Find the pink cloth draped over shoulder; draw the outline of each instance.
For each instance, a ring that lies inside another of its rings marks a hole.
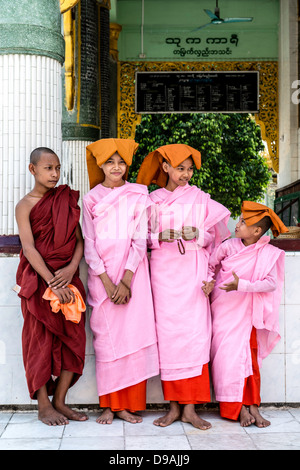
[[[209,303],[202,290],[202,281],[207,279],[208,261],[212,246],[219,243],[230,235],[227,225],[230,213],[224,206],[212,200],[210,196],[196,187],[187,185],[183,187],[178,186],[172,193],[164,188],[156,190],[150,194],[150,198],[155,204],[155,210],[152,215],[149,243],[152,249],[150,263],[151,281],[154,303],[158,341],[161,375],[161,379],[165,381],[172,381],[202,375],[202,366],[209,362],[209,356],[211,332],[211,319]],[[185,251],[184,256],[179,252],[177,241],[171,242],[158,242],[158,234],[167,229],[181,230],[183,226],[189,226],[196,227],[199,231],[199,238],[189,241],[182,240]]]
[[[123,186],[111,189],[99,184],[83,197],[83,231],[85,239],[85,258],[89,266],[88,277],[88,301],[93,308],[90,323],[94,336],[94,346],[96,358],[96,373],[98,392],[100,396],[134,385],[148,378],[159,374],[157,344],[147,253],[147,243],[148,211],[151,204],[146,186],[126,182]],[[131,285],[132,296],[128,304],[115,305],[108,297],[99,275],[106,271],[113,283],[117,285],[127,269],[134,272]]]
[[[210,260],[209,278],[210,280],[217,265],[218,272],[214,289],[211,295],[211,303],[213,326],[211,355],[212,377],[217,401],[234,402],[242,402],[244,383],[245,378],[253,374],[250,347],[250,338],[252,327],[256,328],[258,351],[258,363],[260,367],[264,358],[269,354],[280,339],[279,328],[279,311],[284,275],[284,251],[270,245],[268,236],[264,236],[256,243],[245,247],[240,238],[228,239],[214,251]],[[219,289],[223,284],[233,281],[232,270],[236,273],[239,278],[238,290],[229,292]]]

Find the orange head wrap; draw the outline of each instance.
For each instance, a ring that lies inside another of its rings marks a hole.
[[[191,156],[197,169],[200,169],[201,165],[201,156],[200,152],[185,144],[170,144],[161,147],[152,152],[147,155],[142,163],[138,173],[136,182],[148,186],[153,183],[161,187],[165,187],[167,183],[167,175],[162,168],[162,164],[164,159],[173,167],[175,168],[188,158]]]
[[[139,144],[137,144],[133,139],[121,139],[109,138],[107,139],[102,139],[92,143],[86,147],[86,152],[87,166],[90,185],[90,189],[105,180],[104,171],[99,167],[108,160],[116,151],[129,167],[131,165],[133,156],[137,149]],[[128,167],[124,178],[128,178]]]
[[[272,223],[271,230],[275,238],[281,233],[285,233],[289,231],[288,230],[276,213],[273,210],[262,204],[250,201],[243,201],[241,211],[246,224],[248,226],[254,225],[266,216],[270,217]]]

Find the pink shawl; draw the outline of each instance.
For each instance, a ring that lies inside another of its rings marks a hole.
[[[217,401],[228,401],[241,402],[243,393],[244,379],[253,373],[252,368],[250,346],[249,341],[253,325],[257,331],[258,353],[258,360],[260,367],[263,360],[271,351],[280,339],[279,330],[279,310],[284,274],[284,252],[268,243],[271,238],[264,236],[255,244],[245,247],[240,239],[234,239],[228,240],[215,250],[210,260],[210,265],[212,272],[218,264],[220,268],[217,275],[215,287],[211,295],[211,304],[213,323],[212,347],[211,351],[212,374]],[[218,287],[233,280],[232,271],[240,278],[238,291],[225,292]]]
[[[226,225],[230,215],[229,211],[220,204],[212,200],[209,195],[194,186],[187,185],[183,187],[178,187],[172,192],[162,188],[157,190],[150,194],[150,198],[156,205],[156,213],[152,217],[150,240],[150,244],[152,248],[150,264],[151,272],[151,280],[154,302],[160,361],[161,375],[162,380],[176,380],[201,375],[203,364],[209,362],[209,357],[211,330],[211,323],[209,303],[201,289],[202,281],[207,278],[208,260],[211,247],[230,235]],[[180,254],[176,241],[170,243],[158,241],[158,233],[168,228],[179,230],[184,226],[196,226],[199,231],[199,240],[182,241],[185,251],[184,255]]]
[[[96,371],[99,395],[122,389],[158,374],[157,344],[148,263],[146,252],[148,219],[147,210],[150,205],[147,187],[126,182],[122,187],[112,189],[106,188],[100,184],[91,190],[83,199],[83,231],[85,239],[85,258],[89,265],[88,286],[88,300],[93,309],[90,323],[94,336],[94,346],[96,357]],[[116,305],[109,299],[98,275],[106,271],[113,283],[118,284],[127,268],[134,272],[131,286],[132,296],[128,304]]]

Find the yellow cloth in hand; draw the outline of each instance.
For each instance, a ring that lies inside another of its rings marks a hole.
[[[75,296],[75,302],[70,302],[65,304],[61,304],[58,298],[52,290],[48,287],[43,295],[43,299],[50,301],[50,305],[53,312],[56,313],[61,310],[67,320],[71,321],[75,323],[79,323],[81,319],[81,313],[86,310],[86,306],[80,293],[78,289],[69,283],[68,287],[71,289]]]

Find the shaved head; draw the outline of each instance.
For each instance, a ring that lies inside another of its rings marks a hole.
[[[30,157],[30,163],[31,163],[36,166],[40,158],[43,153],[47,153],[49,154],[56,155],[56,153],[52,150],[50,148],[44,147],[38,147],[31,152]]]
[[[268,216],[266,216],[261,219],[261,220],[254,224],[253,225],[261,228],[262,230],[262,235],[268,231],[271,227],[273,223],[270,217]]]

